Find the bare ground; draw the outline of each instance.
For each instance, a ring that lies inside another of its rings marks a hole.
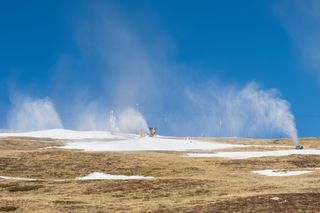
[[[84,152],[77,150],[68,150],[45,147],[61,146],[62,142],[46,139],[16,138],[5,138],[0,140],[0,176],[7,176],[42,179],[35,181],[17,181],[0,179],[0,212],[320,212],[320,170],[315,169],[320,167],[320,156],[301,156],[295,155],[284,157],[270,157],[235,160],[215,158],[187,158],[184,153],[170,152]],[[154,180],[111,180],[77,181],[73,179],[91,172],[103,172],[112,174],[154,176]],[[313,170],[310,174],[288,177],[267,177],[254,174],[250,171],[261,169],[308,170]],[[292,146],[290,140],[241,139],[241,143],[251,145],[263,145]],[[320,139],[303,139],[302,143],[307,148],[320,148]],[[237,150],[270,150],[270,147],[250,147],[248,148],[237,148]],[[221,142],[238,143],[240,139],[214,139]],[[203,138],[199,140],[209,141],[214,140]]]

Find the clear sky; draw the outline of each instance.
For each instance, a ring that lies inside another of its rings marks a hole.
[[[14,97],[17,93],[37,98],[51,97],[61,117],[66,118],[76,109],[84,108],[88,105],[98,109],[105,107],[109,109],[119,106],[134,105],[146,115],[148,121],[159,127],[165,133],[170,134],[171,130],[167,128],[164,120],[175,115],[177,119],[184,116],[180,98],[186,86],[192,88],[214,79],[222,85],[232,85],[241,88],[248,82],[255,81],[267,89],[277,88],[282,97],[290,103],[292,111],[296,119],[300,136],[320,136],[320,73],[318,64],[320,60],[320,17],[315,13],[320,11],[320,4],[311,0],[307,6],[299,1],[243,0],[217,0],[183,0],[109,1],[80,0],[58,1],[21,1],[0,1],[0,128],[6,128],[6,117],[12,106]]]

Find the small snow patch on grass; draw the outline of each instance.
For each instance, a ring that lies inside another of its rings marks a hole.
[[[0,176],[0,179],[14,180],[25,181],[35,181],[40,179],[26,178],[15,177],[5,176]]]
[[[119,175],[115,175],[107,174],[99,172],[94,172],[85,176],[81,176],[74,179],[79,180],[125,180],[142,179],[152,179],[155,177],[147,176],[133,176]]]
[[[273,200],[277,201],[281,199],[278,197],[273,197],[269,199]]]
[[[207,153],[188,153],[187,155],[190,157],[195,157],[199,158],[203,157],[207,158],[214,157],[221,158],[240,159],[244,159],[262,157],[279,157],[293,155],[320,155],[320,150],[275,150],[273,151],[259,151],[253,152],[255,151],[239,152],[227,152]]]
[[[310,173],[313,171],[296,171],[280,170],[256,170],[258,171],[253,171],[253,173],[266,176],[293,176],[300,175]]]

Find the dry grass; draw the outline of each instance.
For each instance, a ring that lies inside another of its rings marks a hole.
[[[58,141],[24,138],[0,139],[0,175],[7,176],[38,178],[43,180],[28,181],[0,180],[0,212],[100,212],[263,212],[304,211],[315,212],[320,211],[319,199],[320,191],[319,183],[320,179],[320,170],[316,170],[312,173],[300,176],[284,177],[268,177],[252,174],[251,170],[268,169],[280,169],[297,170],[320,167],[320,156],[305,156],[271,157],[236,160],[212,158],[186,158],[183,153],[169,152],[126,152],[122,153],[102,152],[83,152],[78,150],[46,149],[47,146],[58,146],[62,143]],[[116,180],[78,181],[72,180],[76,177],[97,171],[113,174],[155,176],[155,180]],[[240,141],[245,144],[282,145],[291,145],[288,140],[266,140],[244,139]],[[302,142],[306,148],[320,148],[319,139],[303,139]],[[212,140],[226,142],[222,139],[200,139],[208,141]],[[229,139],[228,142],[236,143],[236,140]],[[272,200],[273,197],[279,197],[279,200]],[[258,149],[255,147],[247,149]]]

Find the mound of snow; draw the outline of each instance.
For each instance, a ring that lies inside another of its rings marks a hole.
[[[74,140],[95,139],[125,139],[128,137],[118,135],[114,135],[109,132],[105,131],[78,131],[63,129],[52,129],[50,130],[45,130],[29,132],[11,133],[0,133],[0,137],[24,137],[45,138],[58,139],[63,140],[63,139],[67,140]]]
[[[294,171],[278,170],[256,170],[258,171],[253,171],[253,173],[266,176],[291,176],[300,175],[310,173],[313,171]]]
[[[207,153],[188,153],[188,156],[193,157],[206,157],[204,158],[213,157],[227,158],[236,159],[243,159],[261,157],[275,157],[279,156],[300,155],[320,155],[320,150],[278,150],[274,151],[267,151],[247,152],[227,152]]]
[[[146,179],[154,179],[154,177],[148,176],[133,176],[119,175],[115,175],[107,174],[99,172],[95,172],[88,174],[88,175],[75,178],[77,180],[129,180]]]
[[[230,148],[242,146],[243,145],[238,145],[219,143],[201,142],[185,140],[173,139],[169,139],[154,137],[145,137],[141,138],[131,139],[126,140],[112,141],[89,141],[69,142],[65,145],[60,148],[75,149],[81,149],[87,151],[176,151],[199,150],[214,150]]]

